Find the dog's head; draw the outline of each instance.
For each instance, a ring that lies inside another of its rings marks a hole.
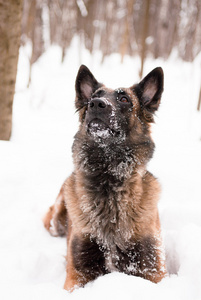
[[[160,103],[161,95],[163,91],[163,72],[160,67],[153,70],[139,83],[134,85],[129,88],[119,88],[114,90],[106,88],[104,85],[98,82],[90,71],[86,66],[82,65],[79,70],[77,75],[75,87],[76,89],[76,107],[79,112],[81,125],[80,129],[82,133],[87,134],[89,138],[98,140],[119,138],[124,139],[129,136],[132,139],[139,138],[147,135],[149,128],[149,123],[154,122],[153,117],[155,112],[158,108]]]

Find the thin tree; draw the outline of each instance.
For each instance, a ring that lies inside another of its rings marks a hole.
[[[141,68],[139,73],[139,77],[142,78],[143,74],[144,67],[144,63],[146,56],[146,39],[148,35],[149,23],[149,14],[150,4],[150,0],[146,0],[145,3],[145,11],[144,20],[142,36],[141,51],[140,55],[141,59]]]
[[[9,140],[11,135],[12,125],[12,110],[15,87],[17,68],[19,48],[20,44],[21,30],[22,1],[22,0],[0,0],[0,65],[0,140]]]

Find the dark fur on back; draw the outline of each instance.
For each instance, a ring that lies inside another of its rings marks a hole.
[[[154,112],[158,109],[163,89],[163,73],[161,68],[156,68],[143,79],[140,83],[129,88],[122,88],[114,90],[109,89],[97,81],[87,67],[81,66],[76,79],[76,107],[79,112],[80,124],[79,130],[75,136],[73,146],[74,171],[64,184],[55,204],[46,215],[45,222],[46,227],[54,236],[66,231],[68,244],[67,263],[67,276],[64,288],[72,291],[76,285],[83,285],[101,275],[114,271],[118,271],[138,276],[157,282],[165,276],[165,272],[163,252],[161,245],[160,228],[157,206],[160,188],[156,178],[146,170],[146,165],[152,157],[154,150],[154,143],[150,134],[150,124],[153,120]]]

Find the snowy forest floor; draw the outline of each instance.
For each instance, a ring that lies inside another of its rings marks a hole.
[[[97,52],[92,58],[87,51],[78,49],[75,41],[67,53],[65,61],[61,64],[61,50],[56,47],[51,47],[32,68],[32,81],[30,87],[26,88],[28,77],[28,47],[21,48],[13,113],[13,134],[10,142],[0,142],[0,226],[1,230],[0,245],[0,299],[97,299],[155,299],[196,300],[201,299],[201,114],[196,111],[196,107],[201,77],[200,68],[201,56],[192,64],[179,61],[173,56],[167,61],[150,59],[146,62],[144,75],[157,66],[162,66],[165,74],[165,87],[161,105],[153,126],[153,135],[156,145],[155,155],[147,168],[161,181],[162,193],[159,208],[169,276],[157,285],[143,279],[118,273],[113,273],[102,277],[70,294],[62,289],[65,278],[66,239],[62,238],[52,238],[43,227],[42,219],[49,206],[53,204],[62,183],[73,170],[71,151],[73,137],[78,127],[78,122],[74,107],[74,82],[80,63],[86,64],[92,71],[98,80],[113,88],[123,86],[127,87],[138,81],[139,59],[126,57],[120,65],[120,56],[112,55],[105,60],[103,65],[100,64],[101,58]]]

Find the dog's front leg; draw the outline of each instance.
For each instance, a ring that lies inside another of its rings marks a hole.
[[[63,191],[63,187],[62,187],[58,196],[56,199],[55,204],[50,207],[43,220],[45,228],[49,231],[52,236],[62,236],[66,235],[67,229],[67,210],[65,204],[64,196]]]
[[[65,289],[70,292],[72,292],[75,288],[80,287],[85,285],[86,283],[83,277],[78,273],[74,267],[72,260],[69,256],[70,255],[67,255],[67,259],[66,278],[64,285],[64,289]]]
[[[66,275],[66,279],[64,285],[64,289],[65,289],[70,292],[72,292],[75,288],[83,286],[87,283],[87,281],[83,275],[79,272],[76,269],[73,262],[73,256],[71,248],[71,243],[72,237],[71,232],[68,232],[67,240],[68,238],[67,245],[67,254],[66,261],[67,259]]]

